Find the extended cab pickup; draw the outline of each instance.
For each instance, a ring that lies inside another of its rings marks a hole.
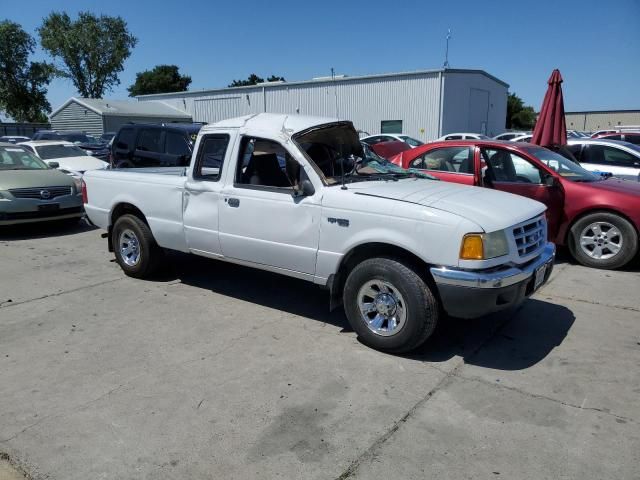
[[[370,168],[352,123],[320,118],[266,113],[232,119],[204,126],[198,136],[189,168],[134,169],[91,171],[84,176],[83,196],[89,221],[108,231],[109,246],[124,272],[131,277],[149,277],[162,262],[163,249],[176,250],[273,271],[313,282],[330,289],[331,307],[343,303],[348,320],[361,339],[372,347],[389,351],[404,351],[417,347],[432,333],[442,312],[467,319],[518,304],[546,281],[552,269],[555,247],[546,240],[545,207],[541,203],[511,194],[416,177],[413,173]]]

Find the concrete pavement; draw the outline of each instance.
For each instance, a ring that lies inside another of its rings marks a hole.
[[[310,479],[365,478],[638,478],[640,461],[640,368],[640,272],[600,272],[560,261],[549,284],[516,312],[505,312],[474,321],[447,320],[421,350],[406,356],[385,355],[360,345],[340,311],[328,313],[326,292],[302,281],[195,257],[171,255],[168,274],[156,281],[135,281],[122,275],[98,231],[84,227],[72,231],[27,229],[19,234],[0,233],[0,386],[0,450],[35,479],[306,478]]]

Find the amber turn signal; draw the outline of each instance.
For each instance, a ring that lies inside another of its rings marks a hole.
[[[466,234],[463,239],[460,251],[460,259],[469,260],[483,260],[484,258],[483,239],[481,234]]]

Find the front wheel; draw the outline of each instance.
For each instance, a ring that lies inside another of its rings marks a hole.
[[[399,353],[409,351],[421,345],[434,332],[440,311],[438,301],[428,285],[413,269],[397,260],[389,258],[372,258],[359,263],[350,273],[345,283],[343,295],[343,301],[347,317],[353,329],[364,343],[376,349]]]
[[[112,239],[116,260],[126,275],[136,278],[146,278],[152,276],[160,267],[162,259],[162,251],[155,241],[148,225],[139,218],[133,215],[127,214],[117,218],[112,230]]]
[[[575,223],[571,229],[571,240],[569,244],[571,252],[575,259],[585,266],[604,269],[612,269],[621,268],[633,259],[638,249],[638,235],[633,225],[623,218],[613,213],[600,212],[587,215]]]

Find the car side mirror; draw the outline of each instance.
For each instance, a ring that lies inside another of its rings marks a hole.
[[[297,197],[298,196],[312,196],[315,192],[313,185],[309,179],[305,179],[300,182],[299,187],[295,192]]]
[[[551,175],[547,175],[544,179],[544,184],[549,187],[553,187],[558,186],[559,183],[557,178],[555,176]]]
[[[56,169],[60,167],[59,163],[54,161],[50,161],[52,162],[48,162],[48,166],[53,169]]]

